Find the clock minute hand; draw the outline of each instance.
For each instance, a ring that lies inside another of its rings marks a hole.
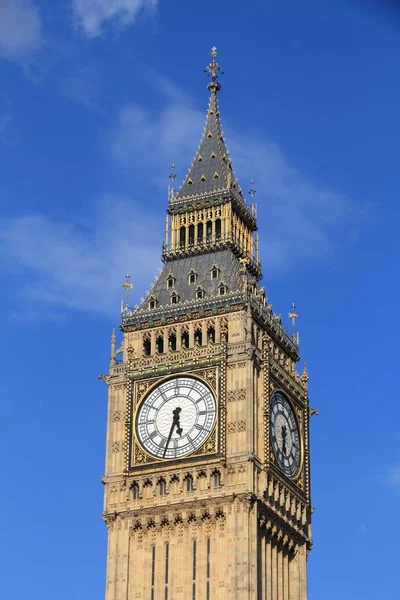
[[[177,426],[177,431],[178,435],[181,435],[183,430],[180,427],[179,413],[180,413],[182,408],[178,407],[172,411],[173,413],[173,419],[172,423],[166,444],[164,450],[163,454],[163,458],[165,458],[166,452],[170,442],[175,426]]]

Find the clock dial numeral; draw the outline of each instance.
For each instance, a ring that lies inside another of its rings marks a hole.
[[[172,459],[181,457],[191,453],[200,447],[208,437],[214,426],[216,418],[216,405],[215,400],[207,385],[197,379],[188,377],[174,377],[163,382],[150,392],[139,407],[136,418],[136,431],[138,439],[148,453],[158,458]]]

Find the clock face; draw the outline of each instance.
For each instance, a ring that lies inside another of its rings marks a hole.
[[[214,427],[216,416],[216,406],[215,399],[208,386],[196,378],[180,376],[163,381],[150,392],[138,408],[136,419],[136,430],[137,438],[147,453],[157,458],[174,459],[189,455],[202,446]]]
[[[272,397],[270,407],[270,420],[271,436],[273,451],[280,468],[287,477],[294,477],[298,472],[300,468],[301,458],[300,439],[299,430],[296,418],[292,408],[287,399],[279,392],[275,392]]]

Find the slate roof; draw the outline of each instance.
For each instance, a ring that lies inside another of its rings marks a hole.
[[[216,88],[212,88],[210,96],[204,131],[197,152],[190,168],[180,189],[171,203],[173,205],[174,201],[179,201],[188,196],[206,194],[223,190],[228,190],[231,186],[239,188],[235,175],[233,171],[232,164],[225,142],[222,131],[220,120]]]
[[[240,272],[241,265],[238,259],[229,248],[218,251],[190,256],[167,262],[152,290],[138,310],[148,310],[148,303],[151,298],[157,299],[157,308],[171,305],[171,294],[176,293],[179,297],[179,304],[190,301],[196,300],[196,290],[200,288],[205,291],[204,301],[219,296],[219,285],[224,284],[227,288],[226,295],[241,293],[242,276]],[[211,271],[215,265],[219,270],[219,275],[217,279],[211,279]],[[189,273],[193,271],[196,275],[196,283],[189,283]],[[174,280],[174,286],[169,289],[167,280],[171,275]]]

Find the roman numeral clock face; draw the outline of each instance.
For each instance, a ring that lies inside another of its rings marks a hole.
[[[214,396],[208,387],[201,381],[195,378],[180,376],[163,381],[152,390],[138,407],[136,417],[136,434],[140,443],[147,453],[157,458],[166,459],[174,459],[183,457],[192,453],[202,446],[212,431],[216,420],[216,404]]]
[[[271,398],[270,411],[270,426],[272,446],[276,460],[280,468],[286,476],[292,478],[296,476],[299,471],[301,462],[301,450],[299,430],[297,420],[289,401],[279,392],[275,392]]]

